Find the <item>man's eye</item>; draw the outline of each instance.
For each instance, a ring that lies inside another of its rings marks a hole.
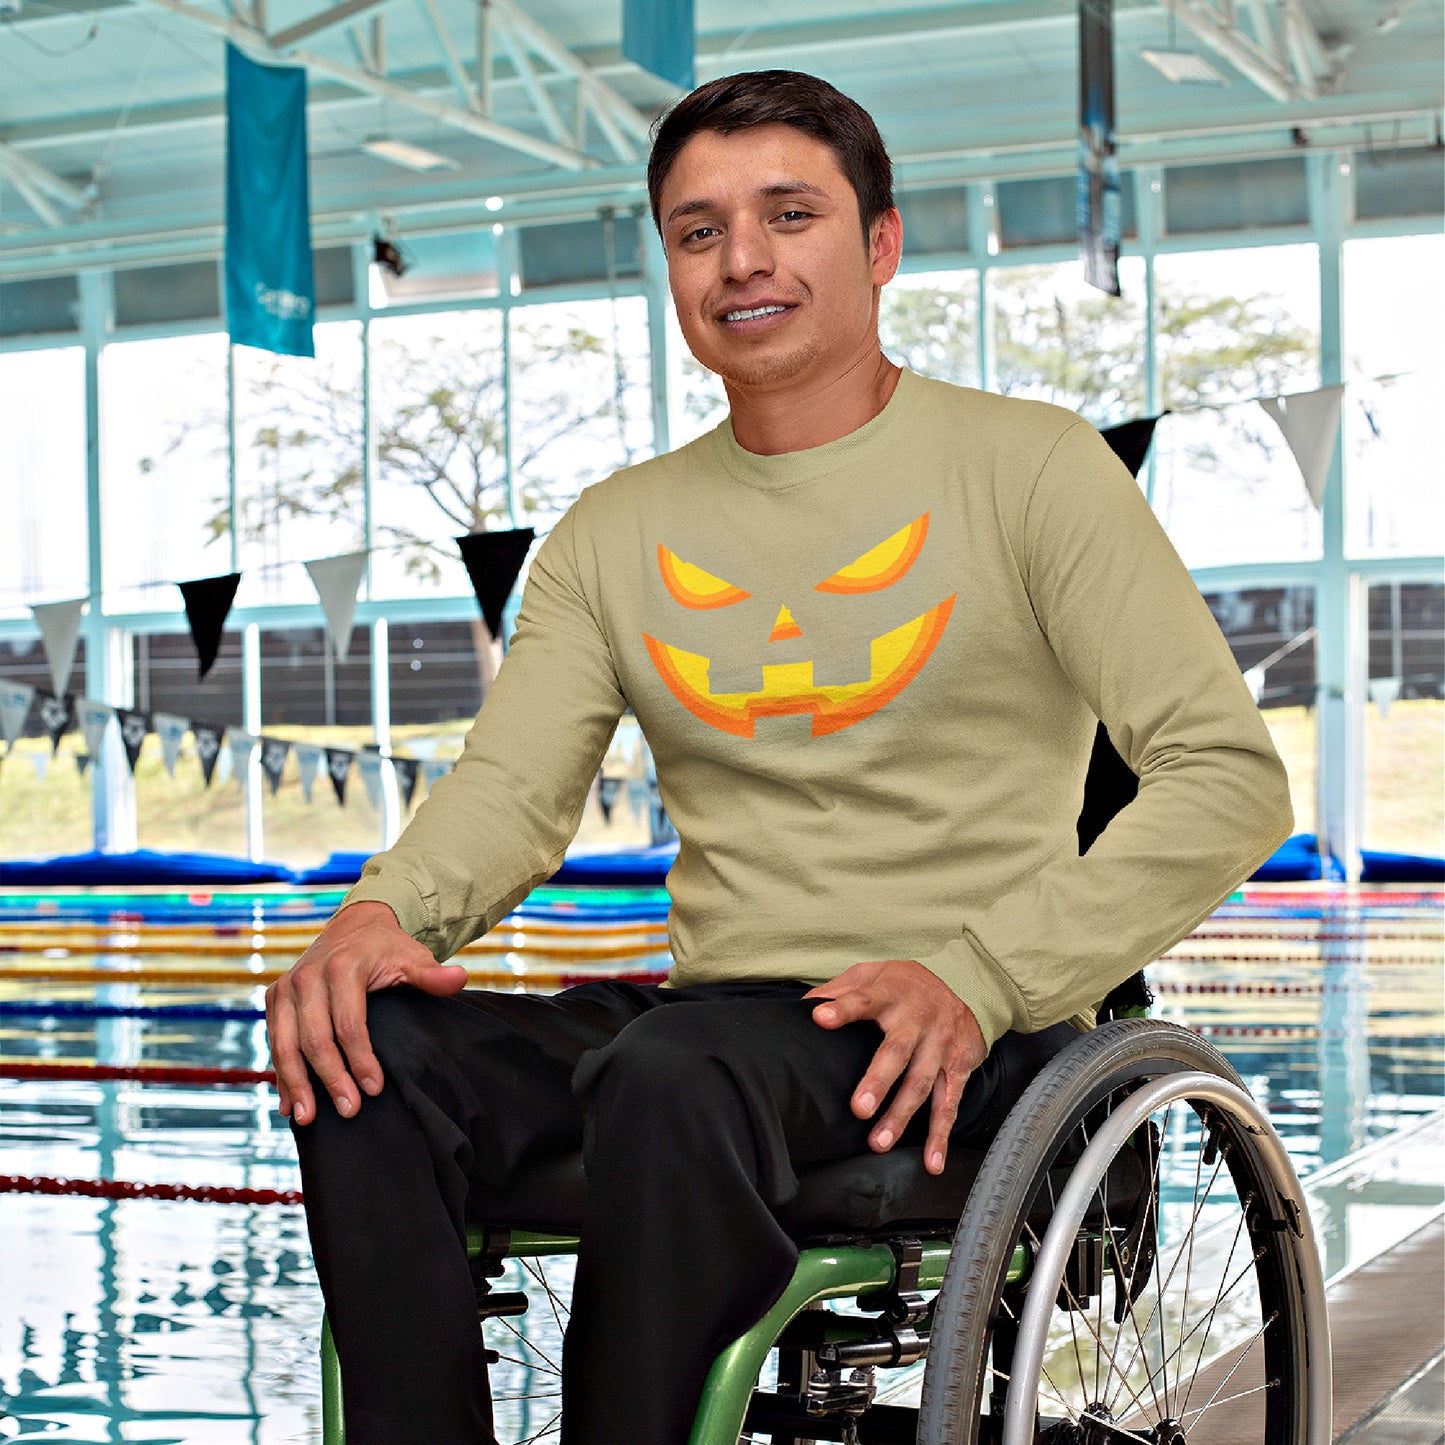
[[[720,233],[716,227],[708,226],[700,226],[684,234],[682,238],[684,243],[708,239]]]
[[[806,220],[811,218],[812,213],[802,210],[793,209],[784,212],[779,215],[777,219],[786,222],[793,222]]]

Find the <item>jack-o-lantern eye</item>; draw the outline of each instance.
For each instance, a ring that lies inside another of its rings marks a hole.
[[[726,607],[749,598],[750,594],[695,565],[684,561],[660,543],[658,549],[658,564],[664,583],[672,597],[681,605],[690,609],[705,610]]]
[[[853,562],[815,586],[815,591],[838,594],[856,594],[874,592],[891,586],[905,575],[918,557],[927,534],[930,513],[923,515],[862,555]]]

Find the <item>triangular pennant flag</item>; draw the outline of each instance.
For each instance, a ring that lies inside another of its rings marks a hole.
[[[378,753],[371,751],[365,751],[357,756],[356,765],[365,787],[368,798],[373,808],[380,808],[382,804],[382,759]]]
[[[93,756],[88,753],[76,753],[75,760],[78,772],[83,777],[86,773],[94,760]]]
[[[52,742],[52,752],[58,752],[60,737],[73,726],[74,700],[69,694],[62,697],[43,693],[38,695],[41,725]]]
[[[130,770],[133,774],[146,737],[150,729],[150,721],[145,713],[119,708],[117,714],[119,720],[122,743],[125,750]]]
[[[0,734],[8,745],[23,735],[25,724],[36,690],[32,685],[13,681],[0,681]]]
[[[31,764],[38,782],[43,783],[47,775],[51,756],[39,750],[29,754]]]
[[[250,759],[260,740],[257,736],[237,727],[229,727],[226,733],[226,740],[229,745],[235,776],[244,789],[249,775]]]
[[[612,813],[622,785],[622,779],[615,777],[599,776],[598,785],[598,800],[605,822],[610,823]]]
[[[204,680],[216,659],[225,625],[241,578],[238,573],[177,583],[182,593],[186,615],[199,663],[199,680]]]
[[[163,763],[169,776],[174,777],[183,739],[192,726],[189,719],[158,711],[152,718],[152,724],[160,740]]]
[[[634,821],[640,821],[643,817],[648,805],[648,786],[645,780],[641,778],[628,778],[627,783],[627,794],[629,806]]]
[[[202,769],[205,785],[209,788],[212,784],[218,758],[221,752],[222,730],[214,725],[194,720],[192,726],[196,755]]]
[[[32,605],[31,610],[40,630],[56,696],[64,696],[73,668],[84,598],[56,603]]]
[[[334,748],[325,748],[327,770],[339,804],[345,806],[347,783],[354,755],[350,750]]]
[[[1386,717],[1392,704],[1399,698],[1402,682],[1401,677],[1381,677],[1368,680],[1368,688],[1369,698],[1376,706],[1381,717]]]
[[[431,737],[407,738],[405,745],[414,756],[424,762],[435,758],[440,742],[439,738]]]
[[[309,561],[304,563],[314,585],[327,620],[337,659],[342,660],[346,657],[356,608],[358,587],[366,570],[368,553],[360,552]]]
[[[1299,466],[1309,495],[1317,509],[1321,508],[1326,483],[1337,445],[1339,424],[1344,388],[1337,384],[1310,392],[1260,399],[1260,405],[1277,423]]]
[[[1133,420],[1110,427],[1102,429],[1101,434],[1115,454],[1127,466],[1131,475],[1137,479],[1144,463],[1158,422],[1160,418],[1156,416]]]
[[[434,784],[450,772],[452,765],[449,760],[426,760],[423,765],[423,774],[429,791]]]
[[[289,741],[263,735],[260,740],[261,750],[261,767],[269,783],[272,795],[277,794],[291,745]]]
[[[417,759],[409,758],[393,757],[392,763],[401,797],[403,812],[410,808],[417,789],[420,776],[420,764]]]
[[[1264,691],[1267,669],[1256,666],[1246,670],[1243,674],[1244,680],[1256,705],[1260,703]]]
[[[76,716],[89,753],[93,759],[101,756],[105,732],[115,715],[113,706],[82,697],[76,704]]]
[[[456,540],[490,635],[495,640],[500,638],[503,611],[535,536],[534,528],[521,528],[516,530],[472,533]]]
[[[648,781],[650,809],[651,840],[655,844],[671,841],[677,837],[676,831],[667,815],[657,780],[653,778]]]
[[[311,803],[313,786],[325,755],[323,749],[317,745],[298,742],[293,745],[298,767],[303,795],[307,803]]]

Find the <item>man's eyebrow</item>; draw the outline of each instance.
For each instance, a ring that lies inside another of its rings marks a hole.
[[[822,199],[832,199],[826,190],[809,182],[798,179],[786,179],[758,188],[755,194],[762,200],[778,199],[798,195],[816,196]],[[677,219],[716,209],[718,203],[710,198],[697,198],[679,203],[668,213],[664,224],[670,224]]]

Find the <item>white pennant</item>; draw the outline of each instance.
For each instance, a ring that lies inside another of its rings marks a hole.
[[[35,695],[35,687],[25,683],[0,681],[0,734],[7,744],[11,744],[23,733],[24,725]]]
[[[31,610],[40,629],[56,697],[65,695],[73,666],[84,599],[76,599],[71,601],[32,605]]]
[[[249,775],[249,764],[254,751],[259,743],[259,738],[240,728],[227,728],[226,739],[228,743],[236,777],[244,788]]]
[[[30,753],[29,756],[37,781],[43,783],[47,775],[50,761],[51,754],[47,751],[42,749]]]
[[[409,753],[422,762],[432,761],[435,757],[441,740],[437,737],[424,736],[405,740],[405,745]]]
[[[95,759],[100,759],[106,730],[115,716],[115,709],[111,705],[87,699],[79,699],[76,704],[76,717],[85,740],[88,753]]]
[[[163,762],[169,776],[174,777],[183,738],[190,730],[191,724],[189,719],[167,713],[159,712],[152,715],[152,725],[160,740]]]
[[[344,660],[347,653],[357,601],[357,591],[366,569],[367,553],[361,552],[308,561],[305,565],[315,587],[326,617],[338,660]]]
[[[1369,679],[1368,690],[1370,699],[1376,706],[1381,717],[1387,717],[1391,705],[1399,698],[1402,682],[1401,677],[1384,677]]]
[[[377,754],[363,752],[357,756],[356,766],[362,778],[369,799],[373,808],[380,808],[382,804],[382,769],[383,759]]]
[[[317,745],[298,742],[292,745],[298,765],[301,785],[304,797],[309,804],[312,800],[312,789],[324,759],[324,749]]]
[[[1260,399],[1260,405],[1277,423],[1299,466],[1309,495],[1317,509],[1321,508],[1330,466],[1335,454],[1344,387],[1336,385],[1310,392]]]
[[[429,791],[434,783],[449,773],[452,766],[451,762],[443,760],[439,761],[434,759],[423,762],[423,773]]]

